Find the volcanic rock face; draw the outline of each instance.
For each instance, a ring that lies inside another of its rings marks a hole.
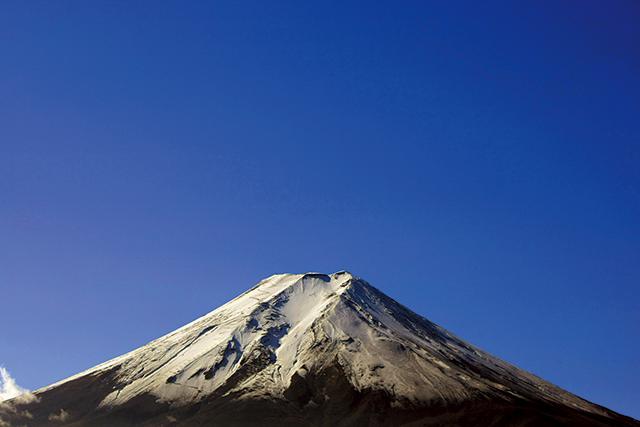
[[[0,403],[0,425],[53,426],[224,426],[242,425],[313,426],[389,425],[434,426],[533,426],[556,425],[595,426],[640,425],[633,420],[586,401],[482,351],[395,302],[364,281],[344,271],[329,275],[313,273],[276,275],[262,281],[247,292],[196,321],[127,354],[35,392],[35,396]]]

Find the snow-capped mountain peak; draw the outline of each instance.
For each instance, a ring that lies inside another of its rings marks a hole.
[[[560,407],[564,417],[581,420],[596,417],[609,425],[607,420],[618,415],[582,399],[488,354],[464,341],[391,299],[363,280],[345,271],[334,273],[278,274],[263,280],[246,292],[215,310],[177,330],[131,352],[36,392],[43,405],[85,420],[100,416],[113,421],[114,414],[134,412],[155,426],[160,414],[171,414],[171,419],[237,419],[239,408],[252,404],[259,411],[282,411],[289,416],[314,424],[312,417],[340,413],[357,421],[370,420],[369,408],[383,407],[380,417],[399,416],[411,419],[435,408],[459,408],[464,404],[476,411],[485,411],[486,402],[491,402],[490,411],[505,406],[511,411],[542,407],[557,412]],[[78,389],[86,389],[86,395],[78,396]],[[243,412],[245,418],[253,415]]]

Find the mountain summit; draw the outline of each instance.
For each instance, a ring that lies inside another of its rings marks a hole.
[[[15,399],[0,405],[0,424],[35,426],[222,426],[245,425],[309,426],[394,425],[429,426],[534,426],[557,425],[594,426],[640,426],[640,423],[582,399],[486,353],[399,304],[363,280],[343,271],[329,275],[317,273],[273,275],[214,311],[177,330],[131,352],[35,392],[31,399]]]

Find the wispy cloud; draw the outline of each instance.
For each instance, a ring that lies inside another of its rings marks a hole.
[[[48,419],[49,421],[64,422],[68,420],[69,418],[69,413],[67,412],[63,409],[61,409],[59,413],[53,413],[49,415]]]
[[[6,368],[0,366],[0,402],[10,399],[29,392],[28,390],[19,386],[14,379],[10,374]]]

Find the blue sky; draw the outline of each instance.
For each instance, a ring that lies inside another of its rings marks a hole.
[[[70,2],[7,1],[0,6],[0,283],[3,326],[0,336],[0,361],[24,387],[37,388],[137,347],[213,309],[266,276],[278,272],[351,270],[414,310],[489,351],[590,400],[639,419],[640,274],[640,3],[630,0],[611,2],[318,2]]]

